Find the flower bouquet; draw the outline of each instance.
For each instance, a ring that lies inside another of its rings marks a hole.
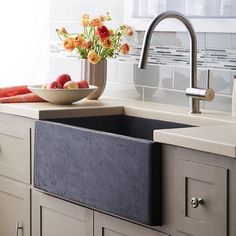
[[[133,35],[133,31],[131,27],[124,24],[119,26],[116,30],[110,29],[105,25],[106,22],[112,20],[108,12],[106,15],[102,15],[98,17],[92,18],[87,14],[84,14],[82,17],[81,23],[83,27],[83,33],[68,33],[66,29],[63,27],[60,29],[56,29],[57,34],[63,42],[63,46],[67,51],[71,52],[75,50],[79,54],[79,58],[86,59],[92,64],[96,64],[107,57],[111,57],[115,58],[120,53],[125,55],[129,53],[129,47],[128,43],[123,43],[122,39],[124,35],[131,36]]]

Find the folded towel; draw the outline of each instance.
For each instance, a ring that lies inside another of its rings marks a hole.
[[[23,94],[12,96],[0,98],[0,103],[18,103],[35,102],[44,102],[46,101],[36,95],[32,93],[26,93],[28,94]]]
[[[16,86],[8,87],[0,88],[0,98],[13,96],[23,94],[31,93],[31,92],[27,87],[26,85],[21,85],[23,86]]]

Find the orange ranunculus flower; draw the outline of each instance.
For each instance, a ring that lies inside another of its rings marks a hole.
[[[107,39],[102,40],[102,42],[101,42],[103,47],[106,48],[111,48],[112,46],[112,40],[109,38],[105,38]]]
[[[74,40],[74,46],[76,47],[80,47],[84,41],[84,39],[81,35],[77,35]]]
[[[74,39],[72,38],[66,38],[63,43],[64,48],[68,51],[70,52],[74,50],[73,49],[75,48],[74,42]]]
[[[109,37],[110,33],[106,26],[102,26],[98,27],[96,32],[98,36],[99,36],[102,41],[107,38]]]
[[[103,22],[105,21],[106,17],[104,15],[100,15],[99,18],[100,21]]]
[[[92,51],[89,51],[87,58],[89,59],[87,60],[93,64],[97,64],[101,59],[101,56],[97,54],[94,50],[90,50]]]
[[[134,34],[133,30],[130,26],[126,25],[124,25],[124,33],[128,36],[132,36]]]
[[[99,27],[102,26],[102,23],[99,18],[94,18],[88,23],[93,27],[97,27],[95,26]]]
[[[122,44],[120,47],[120,51],[123,55],[127,55],[129,52],[130,48],[128,44],[126,43]]]
[[[90,40],[86,40],[88,41],[84,41],[82,44],[82,47],[85,49],[90,49],[92,46],[92,41]]]
[[[68,34],[68,33],[64,27],[59,28],[61,29],[56,29],[56,30],[60,35],[64,35]]]
[[[89,14],[84,14],[82,17],[82,24],[84,27],[88,25],[89,23],[89,18],[90,18]]]

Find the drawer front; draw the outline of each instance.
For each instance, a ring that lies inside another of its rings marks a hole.
[[[0,174],[28,184],[30,184],[30,174],[31,150],[30,138],[31,128],[23,126],[11,123],[4,122],[0,122]]]
[[[227,169],[197,163],[189,161],[179,160],[177,163],[177,202],[177,208],[178,230],[196,236],[208,235],[209,236],[227,236]]]

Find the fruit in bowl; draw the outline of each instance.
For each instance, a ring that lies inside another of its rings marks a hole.
[[[89,88],[89,85],[87,81],[85,80],[81,80],[77,82],[70,79],[72,78],[68,77],[64,77],[68,75],[66,74],[64,74],[60,76],[56,80],[49,83],[43,84],[41,88],[44,89],[78,89]]]
[[[56,82],[60,83],[62,87],[63,87],[66,82],[71,81],[71,78],[69,74],[62,74],[57,77]]]
[[[79,88],[89,88],[89,85],[87,81],[85,80],[79,80],[81,81],[77,82]]]
[[[71,78],[66,74],[62,74],[64,75],[58,76],[56,80],[46,84],[40,85],[28,86],[29,91],[30,90],[38,96],[51,103],[63,105],[72,104],[72,103],[83,99],[89,95],[97,89],[97,87],[92,85],[89,85],[87,81],[83,80],[78,81],[78,82],[71,80]]]
[[[52,81],[54,82],[51,82],[46,85],[46,89],[61,89],[62,87],[62,85],[56,81]],[[43,85],[43,88],[45,88],[45,85]]]
[[[78,82],[72,81],[68,81],[63,85],[63,89],[78,89],[79,87],[77,83]]]

